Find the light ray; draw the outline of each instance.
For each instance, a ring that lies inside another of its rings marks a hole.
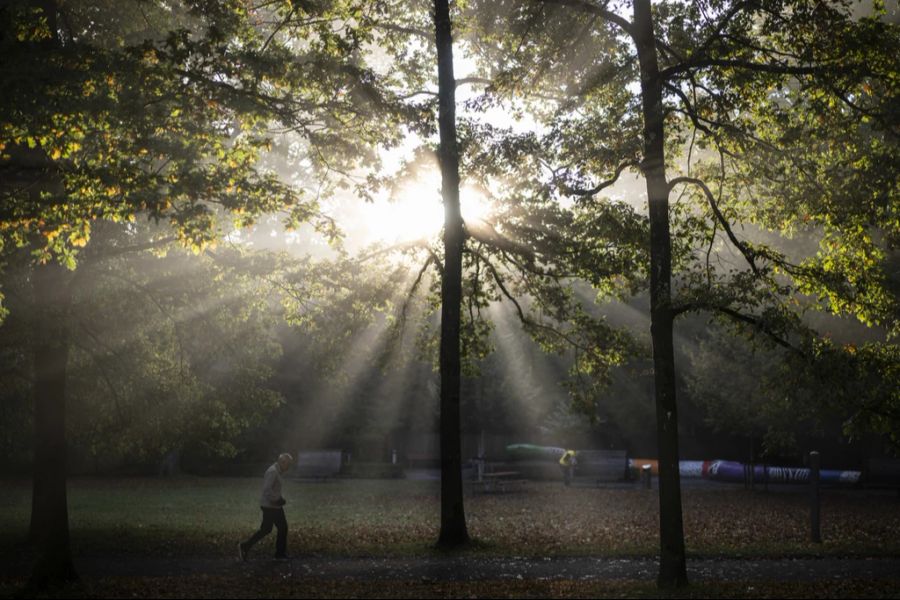
[[[372,243],[376,242],[399,243],[423,239],[430,240],[439,236],[444,222],[444,212],[441,200],[439,174],[431,173],[421,174],[415,179],[402,184],[391,197],[360,205],[352,218],[346,225],[357,242]],[[460,191],[460,206],[465,221],[486,220],[491,214],[491,201],[486,193],[474,186],[463,186]]]

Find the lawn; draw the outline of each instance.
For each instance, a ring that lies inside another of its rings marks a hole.
[[[250,535],[258,525],[258,478],[186,478],[182,479],[74,479],[69,486],[70,523],[75,555],[232,556],[237,541]],[[895,494],[847,490],[824,490],[822,505],[822,545],[808,543],[808,494],[801,487],[767,492],[720,486],[686,488],[683,493],[686,542],[689,556],[774,557],[833,555],[900,556],[900,504]],[[630,487],[566,488],[557,483],[529,482],[522,491],[500,494],[468,493],[466,508],[470,533],[477,541],[475,552],[515,556],[593,555],[602,556],[655,556],[658,550],[658,491]],[[437,482],[398,480],[340,480],[321,483],[287,481],[285,485],[291,551],[300,554],[358,556],[419,555],[430,552],[438,533],[439,501]],[[29,482],[4,481],[0,488],[0,558],[17,555],[31,512]]]

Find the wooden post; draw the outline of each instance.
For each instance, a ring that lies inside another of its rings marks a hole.
[[[820,497],[819,490],[820,468],[820,454],[816,451],[809,452],[810,474],[811,504],[811,532],[810,541],[813,543],[821,543],[820,520]]]

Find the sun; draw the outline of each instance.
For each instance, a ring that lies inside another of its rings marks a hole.
[[[399,243],[425,239],[432,239],[440,234],[444,221],[444,212],[440,192],[440,175],[433,177],[420,177],[400,186],[391,198],[382,199],[365,206],[362,211],[361,217],[369,237],[374,240],[392,243]],[[463,186],[460,191],[461,212],[465,221],[484,220],[490,216],[490,202],[485,194],[472,186]]]

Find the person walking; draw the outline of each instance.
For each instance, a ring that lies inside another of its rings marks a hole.
[[[282,560],[287,559],[286,547],[288,528],[283,506],[287,503],[282,494],[282,475],[293,465],[293,457],[287,453],[282,453],[278,458],[276,462],[268,468],[265,474],[260,501],[260,507],[262,511],[262,521],[258,530],[252,537],[238,545],[239,557],[241,561],[246,561],[249,552],[256,543],[269,534],[274,525],[277,529],[276,549],[275,558]]]

